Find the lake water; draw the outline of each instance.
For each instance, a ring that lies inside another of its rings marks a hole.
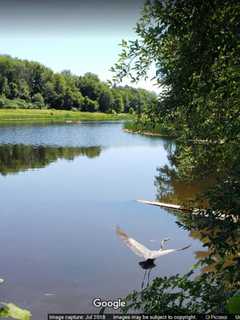
[[[123,297],[133,290],[140,289],[144,272],[137,263],[141,260],[128,249],[115,234],[115,228],[117,224],[130,235],[152,249],[160,248],[160,240],[166,237],[172,238],[166,246],[170,248],[192,245],[188,250],[163,257],[157,260],[157,266],[152,270],[151,277],[170,275],[187,272],[195,261],[194,252],[202,247],[200,242],[191,238],[188,233],[177,226],[175,216],[163,209],[138,203],[136,199],[155,200],[156,190],[154,184],[157,168],[168,163],[166,146],[173,142],[161,138],[141,136],[124,132],[121,123],[78,123],[80,124],[18,125],[5,125],[0,127],[0,188],[1,210],[0,237],[1,251],[0,278],[5,278],[5,283],[0,286],[1,301],[13,302],[22,307],[30,309],[35,320],[47,319],[47,313],[69,313],[100,312],[91,304],[94,297],[107,298]]]

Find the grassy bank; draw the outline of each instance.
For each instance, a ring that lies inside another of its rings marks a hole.
[[[164,125],[165,124],[158,124],[154,126],[150,123],[148,122],[144,123],[135,121],[129,121],[125,123],[124,128],[125,131],[133,133],[137,133],[145,135],[155,136],[170,137],[174,138],[178,136],[178,134],[177,130],[173,127]]]
[[[52,109],[0,109],[0,122],[8,122],[27,121],[31,122],[38,121],[94,121],[110,121],[125,120],[129,120],[133,118],[133,116],[129,114],[116,114],[96,113],[73,111],[58,110]]]

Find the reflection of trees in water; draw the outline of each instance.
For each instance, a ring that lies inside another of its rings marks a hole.
[[[157,177],[156,175],[154,183],[156,190],[156,197],[158,201],[175,204],[179,204],[183,205],[187,207],[207,207],[207,201],[206,197],[199,197],[202,191],[205,190],[211,184],[212,180],[211,178],[204,180],[193,181],[181,180],[177,178],[176,173],[174,169],[168,166],[163,166],[165,167],[157,168]]]
[[[5,144],[0,146],[0,174],[5,175],[11,173],[15,173],[29,169],[38,168],[42,168],[59,159],[73,160],[76,156],[86,156],[90,158],[98,157],[101,152],[101,146],[85,147],[65,147],[43,146],[38,146],[18,144],[11,145],[9,144]]]
[[[156,197],[160,200],[183,204],[203,206],[207,206],[208,202],[210,207],[214,209],[221,209],[230,213],[230,211],[234,214],[239,207],[240,199],[240,168],[239,164],[240,156],[240,148],[237,143],[211,144],[185,144],[177,143],[176,148],[174,152],[169,152],[169,165],[157,169],[158,174],[155,178],[155,184],[157,193]],[[166,150],[170,149],[167,145]]]
[[[194,197],[202,191],[200,190],[205,190],[210,181],[207,178],[206,180],[202,179],[195,180],[190,176],[184,176],[182,168],[183,167],[179,168],[177,156],[179,152],[179,144],[175,145],[175,141],[169,141],[163,145],[168,154],[169,164],[161,167],[157,168],[157,174],[155,178],[154,184],[156,188],[156,197],[159,201],[176,204],[180,204],[192,207],[196,202],[198,197]],[[189,162],[191,160],[186,157],[184,160],[184,166],[189,169],[191,166]]]

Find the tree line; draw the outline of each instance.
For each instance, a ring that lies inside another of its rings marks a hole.
[[[157,98],[155,93],[142,89],[138,89],[127,86],[111,86],[107,83],[100,80],[98,76],[92,73],[87,73],[82,76],[73,75],[70,71],[65,70],[60,73],[55,73],[50,69],[39,63],[30,61],[17,59],[7,55],[0,55],[0,107],[7,106],[5,98],[17,101],[19,106],[37,108],[46,107],[58,109],[73,110],[78,110],[92,112],[120,113],[124,112],[137,113],[141,113],[152,105],[157,103]]]

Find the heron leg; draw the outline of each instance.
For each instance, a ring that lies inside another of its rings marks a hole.
[[[164,240],[161,240],[161,244],[160,247],[162,251],[164,248]]]
[[[143,289],[145,280],[145,278],[147,270],[145,270],[143,280],[141,285],[141,289]]]
[[[99,312],[100,315],[103,315],[105,311],[106,307],[102,307]]]
[[[151,268],[150,270],[149,268],[148,274],[147,287],[149,285],[150,277]]]

